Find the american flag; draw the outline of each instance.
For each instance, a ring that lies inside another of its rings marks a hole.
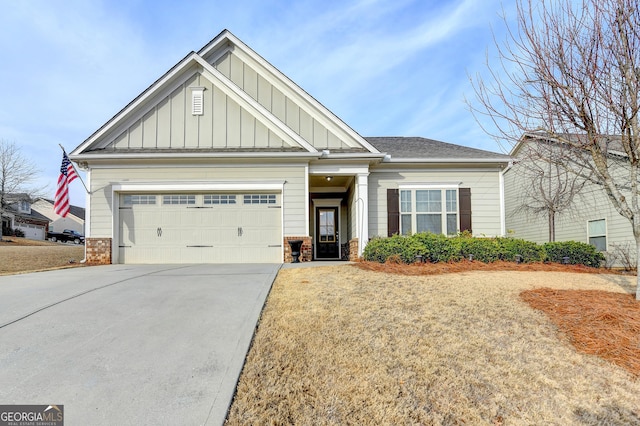
[[[68,214],[70,209],[68,184],[75,180],[78,176],[73,166],[66,153],[67,152],[63,152],[63,157],[60,169],[60,174],[57,183],[57,189],[55,194],[54,207],[54,212],[64,218]]]

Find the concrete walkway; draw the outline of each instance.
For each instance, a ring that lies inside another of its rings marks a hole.
[[[64,404],[65,425],[138,425],[155,424],[218,425],[223,423],[261,310],[280,265],[116,265],[70,269],[0,277],[0,404]]]

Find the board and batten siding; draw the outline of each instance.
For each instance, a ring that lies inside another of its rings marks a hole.
[[[218,70],[295,132],[307,141],[317,149],[347,149],[351,147],[357,147],[350,136],[341,129],[328,121],[324,122],[319,121],[318,112],[295,92],[285,93],[267,80],[263,75],[269,75],[269,71],[260,66],[247,56],[240,58],[237,54],[229,52],[217,60],[213,65]]]
[[[556,215],[555,241],[575,241],[588,243],[588,222],[593,220],[606,219],[608,248],[612,249],[615,244],[630,244],[633,249],[635,244],[630,223],[627,219],[618,214],[602,189],[595,185],[587,183],[575,200],[575,207]],[[519,208],[525,201],[523,187],[530,184],[528,179],[519,172],[519,167],[516,165],[505,173],[505,221],[508,234],[516,238],[520,238],[540,243],[549,242],[548,218],[544,216],[535,216]]]
[[[228,167],[220,165],[211,165],[204,167],[182,167],[148,166],[141,168],[93,168],[91,174],[91,204],[90,237],[112,237],[113,217],[112,185],[114,176],[118,177],[118,183],[134,184],[165,183],[169,184],[192,183],[246,183],[250,187],[250,182],[285,181],[282,203],[284,218],[284,235],[307,235],[305,203],[306,199],[305,176],[306,171],[305,166],[279,164],[270,166],[260,165],[249,165]],[[157,192],[162,193],[161,184]],[[242,190],[237,192],[251,192]]]
[[[292,148],[289,144],[269,129],[264,124],[199,73],[195,73],[170,93],[155,101],[154,106],[141,117],[124,129],[120,128],[113,131],[111,135],[105,137],[111,140],[107,147],[119,149],[215,149],[236,148],[249,149],[272,148]],[[200,116],[192,114],[192,87],[203,87],[203,112]]]
[[[458,169],[454,170],[394,171],[374,171],[369,176],[369,236],[387,236],[387,189],[397,188],[404,184],[419,184],[436,185],[445,183],[458,184],[460,188],[470,188],[471,194],[472,226],[474,236],[501,236],[500,199],[500,172],[498,168],[483,170],[470,170]]]

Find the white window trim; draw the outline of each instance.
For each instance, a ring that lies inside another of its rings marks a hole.
[[[440,190],[442,195],[441,200],[441,211],[438,213],[432,212],[431,214],[441,214],[441,223],[442,235],[449,236],[447,232],[447,215],[454,212],[447,212],[446,197],[446,191],[456,189],[456,196],[455,200],[456,204],[456,233],[460,231],[460,219],[459,184],[427,185],[404,184],[399,186],[400,191],[411,191],[411,212],[402,212],[402,202],[400,197],[399,230],[402,235],[402,215],[411,215],[411,234],[417,233],[417,214],[430,214],[427,212],[416,212],[416,190]]]
[[[605,230],[603,235],[598,235],[592,236],[595,237],[604,236],[605,238],[605,251],[608,251],[609,238],[608,235],[608,223],[607,218],[600,218],[596,219],[586,220],[586,235],[587,233],[586,239],[586,243],[591,245],[590,240],[593,237],[590,235],[589,224],[592,222],[602,221],[603,220],[605,224]]]

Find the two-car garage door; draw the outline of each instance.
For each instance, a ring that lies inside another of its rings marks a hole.
[[[281,195],[273,193],[210,193],[162,194],[120,194],[118,262],[126,263],[280,263],[282,259],[282,232]]]

